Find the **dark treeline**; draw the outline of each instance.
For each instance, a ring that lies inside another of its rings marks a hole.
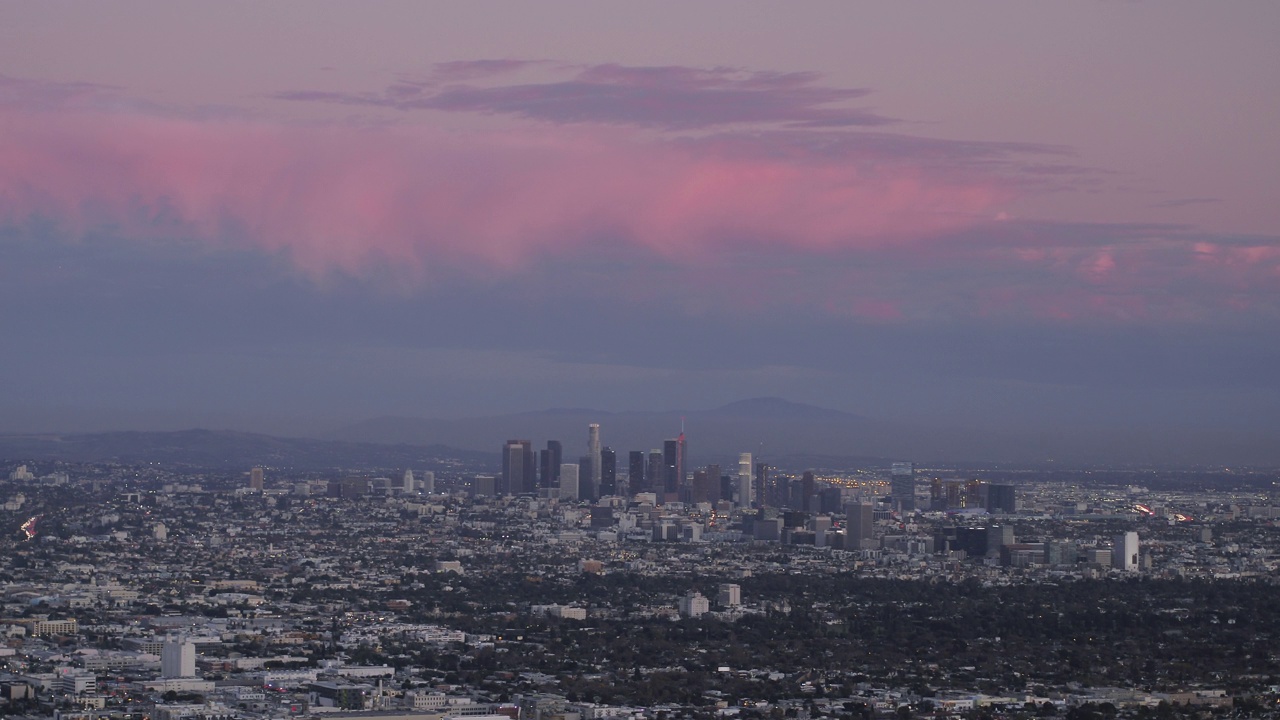
[[[713,677],[718,667],[772,669],[798,678],[809,672],[839,669],[848,678],[911,687],[924,694],[932,687],[966,687],[987,692],[1016,692],[1033,687],[1130,686],[1162,691],[1199,685],[1249,691],[1280,681],[1276,650],[1280,636],[1280,597],[1272,584],[1256,581],[1108,580],[989,586],[972,579],[957,583],[869,579],[847,576],[765,575],[738,580],[746,603],[766,603],[766,611],[731,622],[708,617],[678,620],[642,617],[647,607],[675,601],[672,596],[696,589],[711,595],[719,578],[690,581],[617,573],[554,583],[519,574],[480,578],[420,576],[424,588],[413,598],[417,620],[441,619],[469,631],[503,635],[503,650],[447,661],[436,650],[426,653],[393,644],[368,649],[369,659],[404,664],[415,660],[459,674],[460,679],[478,681],[495,671],[535,671],[571,677],[605,671],[612,674],[610,697],[651,696],[652,669],[675,669],[681,680],[667,683],[659,697],[703,690],[697,677]],[[529,614],[529,605],[570,602],[612,609],[614,614],[569,622]],[[834,694],[848,690],[845,683],[831,689]]]

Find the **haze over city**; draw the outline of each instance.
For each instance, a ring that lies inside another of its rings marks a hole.
[[[1280,6],[1273,3],[805,3],[449,3],[95,4],[55,2],[0,4],[0,432],[216,428],[323,437],[377,418],[475,418],[560,408],[669,413],[670,421],[750,398],[773,397],[851,414],[957,449],[982,436],[984,458],[1144,461],[1172,452],[1183,462],[1276,464],[1280,422],[1280,133]]]

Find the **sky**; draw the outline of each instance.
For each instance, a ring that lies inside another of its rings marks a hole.
[[[1280,23],[1280,5],[1271,2],[663,3],[551,2],[0,3],[0,418],[0,432],[225,427],[296,435],[383,415],[454,417],[566,407],[636,410],[705,409],[748,397],[776,396],[889,420],[1002,431],[1147,432],[1172,438],[1238,434],[1280,440]]]

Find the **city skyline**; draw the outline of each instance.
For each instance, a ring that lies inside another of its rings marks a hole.
[[[281,3],[266,7],[125,2],[111,9],[62,2],[0,5],[0,331],[6,342],[0,433],[219,428],[315,437],[374,418],[481,418],[567,407],[623,412],[697,411],[766,395],[863,416],[897,428],[941,427],[937,447],[965,446],[970,436],[1008,438],[992,452],[1009,456],[1041,440],[1056,460],[1185,451],[1189,462],[1248,462],[1280,434],[1280,136],[1278,6],[1116,3],[1038,7],[993,0],[969,8],[936,1],[915,6],[673,4],[605,8],[581,1],[526,5]]]
[[[1172,709],[1238,709],[1249,715],[1276,703],[1273,656],[1261,650],[1275,639],[1274,579],[1280,567],[1274,473],[1107,473],[1013,472],[1017,484],[955,470],[928,468],[909,508],[896,485],[914,466],[776,474],[757,462],[766,491],[759,507],[742,506],[730,469],[717,499],[660,503],[654,493],[589,501],[576,496],[579,464],[565,463],[559,491],[507,493],[482,466],[453,458],[435,475],[377,471],[263,468],[260,488],[252,465],[227,473],[190,463],[46,462],[0,466],[0,522],[24,532],[3,534],[1,707],[22,717],[108,718],[111,714],[224,718],[319,717],[339,709],[354,717],[430,720],[486,716],[530,720],[572,714],[650,719],[673,713],[763,720],[808,709],[830,718],[959,717],[972,711],[1068,718],[1110,706],[1119,718],[1151,718]],[[751,482],[753,456],[740,457],[738,485]],[[660,450],[654,466],[662,479],[666,463]]]

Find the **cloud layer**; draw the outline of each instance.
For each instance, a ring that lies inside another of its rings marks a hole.
[[[289,99],[504,115],[521,118],[500,129],[445,130],[426,122],[387,124],[310,123],[174,112],[130,101],[121,90],[85,84],[54,84],[0,78],[0,223],[13,227],[49,222],[72,240],[101,232],[142,240],[198,239],[217,247],[254,249],[281,255],[311,276],[390,274],[409,284],[537,273],[558,278],[565,292],[622,294],[639,302],[678,303],[683,312],[813,312],[889,323],[917,319],[1021,317],[1065,321],[1197,321],[1233,315],[1275,315],[1280,281],[1280,241],[1273,237],[1214,237],[1180,226],[1033,222],[1011,219],[1004,209],[1026,193],[1088,186],[1095,171],[1075,165],[1068,148],[1030,143],[946,140],[839,126],[884,125],[888,120],[837,107],[866,91],[828,87],[813,75],[670,67],[551,67],[551,81],[506,83],[521,72],[548,72],[546,63],[498,60],[441,64],[421,80],[404,80],[377,94],[287,93]]]
[[[179,118],[132,112],[55,112],[12,106],[1,109],[0,213],[9,224],[44,216],[78,237],[94,228],[111,227],[126,235],[158,237],[192,236],[225,243],[244,243],[287,254],[310,273],[357,272],[371,263],[389,263],[423,274],[434,265],[476,262],[510,270],[540,254],[565,255],[598,245],[616,245],[674,260],[706,260],[723,248],[766,247],[818,252],[880,245],[902,239],[931,237],[979,222],[1009,192],[996,174],[929,167],[911,157],[855,148],[833,153],[798,147],[775,155],[778,145],[757,140],[747,144],[711,140],[694,144],[650,138],[622,129],[581,130],[559,126],[514,128],[501,132],[445,132],[428,126],[366,127]]]
[[[869,127],[893,124],[895,120],[865,109],[842,107],[838,104],[864,97],[870,91],[859,88],[839,88],[822,85],[814,73],[749,72],[725,68],[705,69],[674,66],[638,67],[610,64],[571,68],[558,67],[552,78],[534,82],[482,85],[463,81],[492,80],[533,66],[547,68],[550,64],[505,60],[487,60],[440,64],[423,79],[402,78],[380,92],[358,93],[309,90],[277,93],[277,99],[386,107],[402,110],[429,110],[491,114],[564,123],[590,123],[682,129],[749,123],[778,123],[799,127]]]

